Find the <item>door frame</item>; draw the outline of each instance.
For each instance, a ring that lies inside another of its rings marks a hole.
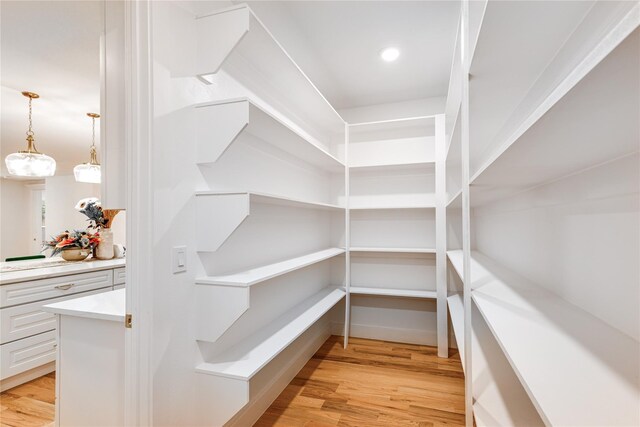
[[[126,329],[125,342],[124,426],[151,426],[153,422],[153,381],[154,363],[152,348],[153,326],[153,225],[151,220],[153,209],[151,149],[152,145],[153,107],[151,47],[151,2],[147,0],[124,1],[124,47],[125,53],[124,76],[125,95],[124,116],[125,138],[127,165],[127,242],[126,313],[131,315],[131,327]]]

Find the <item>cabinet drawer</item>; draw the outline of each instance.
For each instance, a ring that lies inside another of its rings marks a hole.
[[[44,305],[103,292],[110,290],[112,288],[108,287],[97,290],[72,295],[4,308],[0,309],[0,342],[2,344],[56,329],[56,321],[55,314],[42,311],[41,308]]]
[[[3,380],[28,370],[45,364],[54,361],[56,357],[56,331],[51,331],[6,344],[0,345],[0,379]]]
[[[94,272],[63,276],[47,279],[43,279],[0,286],[0,307],[6,307],[49,299],[110,286],[112,286],[113,280],[113,270],[103,270]]]
[[[114,269],[113,274],[114,274],[113,279],[113,285],[117,285],[124,284],[126,281],[126,268],[122,267],[124,268],[120,268]]]

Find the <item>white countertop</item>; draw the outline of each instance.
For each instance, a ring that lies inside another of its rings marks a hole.
[[[91,258],[87,260],[74,262],[66,261],[59,257],[42,259],[10,262],[4,262],[0,263],[0,285],[34,280],[101,270],[125,267],[126,259],[124,258],[105,260],[96,260]]]
[[[41,308],[45,311],[57,314],[96,319],[112,321],[124,321],[125,315],[125,289],[118,289],[120,290],[111,291],[68,300],[57,303],[46,305]]]

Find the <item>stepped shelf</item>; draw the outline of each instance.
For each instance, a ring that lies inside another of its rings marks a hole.
[[[270,324],[262,328],[255,334],[244,340],[236,346],[220,354],[216,359],[202,363],[196,367],[196,371],[200,373],[243,381],[248,381],[266,365],[340,301],[344,298],[345,294],[343,290],[335,288],[326,288],[298,305]]]
[[[238,98],[203,104],[196,106],[198,135],[198,159],[200,164],[215,163],[233,143],[239,139],[241,134],[248,134],[302,160],[315,166],[331,172],[344,172],[344,164],[323,148],[321,143],[302,133],[259,105],[249,98]]]
[[[456,342],[463,368],[465,367],[464,358],[464,307],[462,294],[454,294],[447,297],[448,306],[453,328]]]
[[[263,193],[250,192],[202,191],[196,193],[197,221],[202,230],[198,235],[198,243],[197,250],[203,252],[215,252],[245,220],[251,213],[255,204],[264,204],[277,205],[295,208],[330,210],[340,211],[346,209],[335,205],[324,203],[305,201],[288,197],[271,195]]]
[[[437,298],[437,291],[421,290],[395,289],[369,287],[351,286],[348,291],[352,294],[380,296],[386,296],[395,297],[410,298],[433,299]]]
[[[216,83],[217,74],[221,71],[231,76],[242,85],[282,111],[295,123],[326,146],[343,139],[345,123],[341,117],[277,41],[247,5],[238,5],[209,15],[201,16],[196,19],[198,61],[195,74],[207,82]]]
[[[392,247],[350,247],[350,252],[360,253],[360,252],[364,253],[368,252],[375,253],[389,253],[412,254],[435,254],[436,252],[435,248],[414,248]]]
[[[480,253],[472,251],[471,274],[472,298],[540,415],[547,425],[640,425],[640,375],[637,362],[640,358],[640,343],[587,312],[507,269]],[[448,255],[459,274],[462,269],[462,251],[449,251]]]
[[[302,256],[236,273],[222,276],[211,276],[201,277],[196,279],[196,284],[244,287],[248,287],[291,272],[326,260],[345,253],[345,249],[335,248],[330,248]]]

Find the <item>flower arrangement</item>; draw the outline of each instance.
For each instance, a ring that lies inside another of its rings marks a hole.
[[[100,202],[97,198],[86,198],[79,201],[75,208],[87,217],[90,224],[88,228],[99,229],[106,229],[110,228],[114,218],[120,211],[120,209],[102,209]]]
[[[67,230],[53,238],[51,241],[44,242],[44,246],[48,247],[53,249],[51,256],[54,256],[65,250],[74,249],[92,249],[96,247],[100,241],[100,237],[99,233],[91,233],[84,231],[75,230],[71,232]]]

